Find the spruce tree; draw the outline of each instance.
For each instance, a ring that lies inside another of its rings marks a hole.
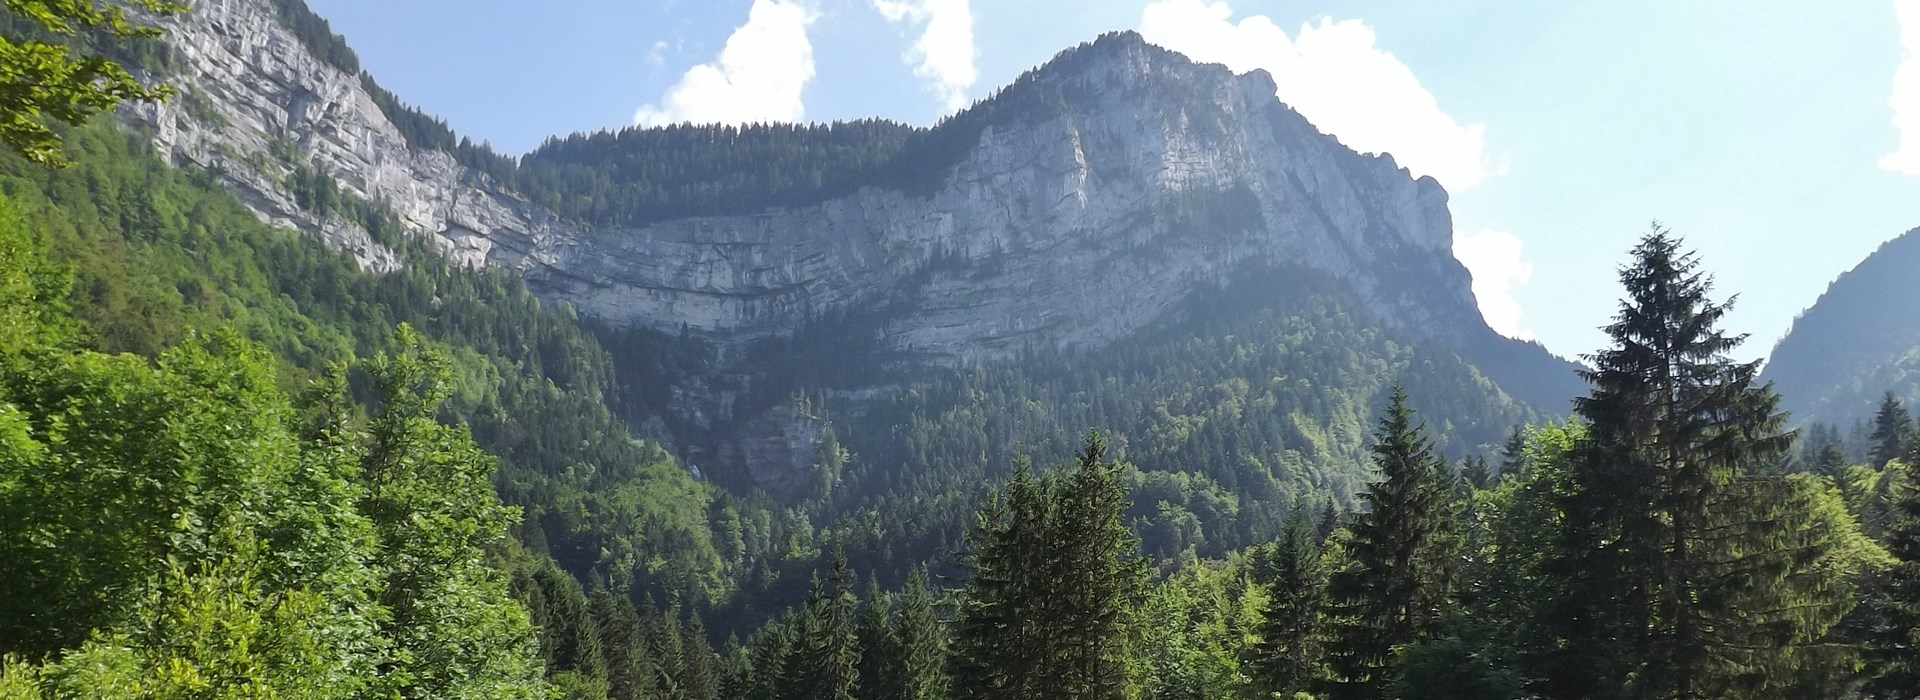
[[[1875,623],[1868,639],[1869,689],[1877,698],[1920,698],[1920,482],[1910,481],[1897,486],[1886,539],[1887,548],[1896,563],[1878,577],[1879,590],[1871,607]],[[1897,475],[1889,473],[1882,479],[1892,479]]]
[[[1717,329],[1730,305],[1709,300],[1711,281],[1671,235],[1657,228],[1633,250],[1633,262],[1619,273],[1627,293],[1615,322],[1605,328],[1615,345],[1589,358],[1591,394],[1576,401],[1576,410],[1589,424],[1587,436],[1576,449],[1563,499],[1562,533],[1543,568],[1562,592],[1554,604],[1540,608],[1541,625],[1556,639],[1544,661],[1542,692],[1551,696],[1663,698],[1748,697],[1777,693],[1792,674],[1835,660],[1825,634],[1849,607],[1841,574],[1823,565],[1832,534],[1810,520],[1807,493],[1789,478],[1756,476],[1750,470],[1775,464],[1791,441],[1771,387],[1754,385],[1758,362],[1736,363],[1725,355],[1742,341]]]
[[[1892,391],[1886,391],[1873,419],[1871,436],[1872,450],[1871,458],[1875,467],[1884,467],[1889,461],[1907,456],[1913,442],[1913,424],[1909,413]]]
[[[824,589],[817,581],[797,641],[798,649],[794,683],[799,700],[855,700],[859,681],[860,652],[855,619],[858,602],[851,590],[851,574],[843,551],[836,549],[829,571],[829,578]]]
[[[1098,432],[1089,433],[1074,470],[1067,474],[1058,495],[1055,520],[1049,540],[1060,550],[1055,582],[1060,602],[1049,636],[1061,663],[1042,677],[1053,690],[1046,697],[1100,699],[1123,697],[1127,687],[1128,659],[1125,646],[1126,627],[1134,606],[1146,592],[1148,572],[1146,560],[1138,554],[1139,542],[1122,517],[1129,502],[1118,464],[1107,458],[1105,442]]]
[[[1319,572],[1322,545],[1309,518],[1307,502],[1303,494],[1296,498],[1280,539],[1272,544],[1256,564],[1260,583],[1267,590],[1269,601],[1258,628],[1260,640],[1254,647],[1248,665],[1258,687],[1283,697],[1310,690],[1310,685],[1319,678],[1322,661],[1322,596],[1324,584]]]
[[[965,563],[972,575],[962,602],[954,637],[953,689],[957,697],[1023,700],[1030,698],[1118,698],[1126,692],[1129,663],[1125,647],[1125,632],[1131,610],[1146,588],[1147,565],[1138,553],[1138,541],[1121,518],[1128,501],[1118,465],[1107,459],[1104,441],[1095,433],[1089,435],[1073,469],[1057,479],[1038,480],[1022,462],[1004,494],[983,508],[968,541],[973,551]]]
[[[1525,471],[1527,464],[1527,429],[1520,425],[1514,425],[1501,451],[1501,462],[1497,479],[1502,480],[1519,476]]]
[[[1475,489],[1484,490],[1492,487],[1496,481],[1496,476],[1483,456],[1477,454],[1468,456],[1462,463],[1461,478]]]
[[[1361,497],[1365,507],[1348,527],[1351,534],[1343,567],[1334,573],[1329,583],[1331,637],[1328,656],[1333,675],[1329,689],[1335,697],[1382,698],[1389,677],[1395,648],[1433,638],[1452,598],[1457,524],[1452,508],[1452,479],[1422,426],[1416,426],[1404,389],[1396,386],[1376,431],[1372,452],[1381,476]]]
[[[748,693],[743,696],[747,700],[779,700],[799,695],[795,690],[800,679],[796,669],[798,661],[798,641],[795,634],[801,626],[793,613],[789,611],[763,626],[753,639],[750,647],[748,668],[751,674]]]
[[[963,563],[969,574],[955,626],[951,664],[955,697],[969,699],[1032,698],[1043,645],[1037,611],[1044,607],[1045,577],[1041,552],[1049,507],[1045,486],[1036,479],[1024,457],[1016,462],[1015,475],[1003,491],[990,495],[967,536],[969,552]]]
[[[901,643],[892,620],[893,600],[882,592],[876,580],[870,580],[867,595],[860,610],[857,631],[860,652],[859,671],[860,685],[856,695],[862,700],[896,700],[904,695],[903,676],[899,668],[902,654]]]
[[[900,645],[901,661],[899,668],[904,700],[942,700],[947,694],[946,659],[946,629],[935,613],[933,596],[926,582],[927,575],[924,567],[915,567],[909,574],[901,599],[896,636]]]
[[[686,700],[714,700],[719,697],[719,681],[715,668],[715,659],[703,622],[697,612],[690,610],[687,624],[682,627],[681,664],[678,675],[682,698]]]

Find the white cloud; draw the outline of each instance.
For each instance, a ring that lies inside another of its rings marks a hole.
[[[643,106],[636,111],[633,122],[647,127],[683,122],[736,124],[779,121],[798,122],[804,117],[803,89],[815,74],[812,46],[806,32],[816,15],[794,0],[754,0],[747,21],[731,34],[716,61],[694,66],[657,102]]]
[[[891,22],[923,26],[922,34],[904,57],[914,65],[914,73],[926,81],[931,89],[939,95],[947,112],[955,111],[968,105],[968,91],[978,78],[973,30],[973,19],[969,0],[871,0],[874,7]]]
[[[1226,3],[1197,0],[1160,0],[1144,9],[1140,31],[1148,41],[1182,53],[1198,61],[1220,63],[1239,73],[1265,68],[1277,82],[1277,97],[1303,114],[1312,123],[1357,151],[1391,153],[1398,163],[1419,175],[1432,175],[1451,191],[1463,191],[1504,170],[1487,156],[1483,124],[1463,125],[1446,113],[1405,64],[1376,46],[1374,30],[1360,20],[1308,22],[1292,38],[1267,16],[1250,16],[1233,23],[1233,11]]]
[[[655,69],[663,67],[665,63],[667,53],[671,47],[667,41],[661,40],[654,43],[650,49],[646,57],[647,64]]]
[[[1525,284],[1531,279],[1534,266],[1523,257],[1523,243],[1509,232],[1491,229],[1484,229],[1472,234],[1455,234],[1454,255],[1472,274],[1472,288],[1486,322],[1497,332],[1512,338],[1531,339],[1533,333],[1521,323],[1522,308],[1513,294],[1516,288]]]
[[[1911,175],[1920,175],[1920,0],[1896,0],[1894,4],[1903,48],[1903,59],[1895,74],[1893,89],[1889,102],[1894,112],[1893,124],[1899,133],[1899,143],[1896,149],[1881,158],[1880,165],[1884,169]]]

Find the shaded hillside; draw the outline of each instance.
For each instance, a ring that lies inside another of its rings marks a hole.
[[[1763,376],[1776,383],[1796,421],[1818,421],[1846,427],[1871,415],[1884,392],[1890,389],[1910,403],[1920,398],[1920,274],[1920,228],[1886,242],[1853,269],[1839,276],[1813,305],[1802,313],[1770,355]]]

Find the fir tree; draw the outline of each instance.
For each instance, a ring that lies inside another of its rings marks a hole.
[[[955,630],[953,689],[958,697],[1021,700],[1029,698],[1117,698],[1126,691],[1129,662],[1124,645],[1127,620],[1146,583],[1146,564],[1138,554],[1138,541],[1122,519],[1127,500],[1117,465],[1107,459],[1103,440],[1095,432],[1088,437],[1074,469],[1057,479],[1037,480],[1023,462],[1002,497],[989,500],[968,539],[973,551],[966,563],[972,573]]]
[[[1913,424],[1909,413],[1892,391],[1887,391],[1873,419],[1871,436],[1872,450],[1871,458],[1875,467],[1884,467],[1889,461],[1907,456],[1913,442]]]
[[[926,570],[916,566],[909,574],[901,599],[896,637],[900,645],[901,659],[900,668],[903,700],[939,700],[946,697],[947,689],[946,667],[946,629],[936,615],[933,598],[926,581]]]
[[[857,695],[862,700],[896,700],[904,695],[903,676],[900,670],[902,649],[892,618],[893,600],[881,592],[877,581],[870,580],[866,597],[860,611],[857,632],[860,653],[859,674],[861,681]]]
[[[1321,626],[1323,582],[1319,573],[1322,544],[1309,520],[1307,503],[1303,494],[1294,503],[1280,539],[1272,544],[1259,563],[1260,582],[1267,590],[1270,599],[1258,629],[1260,640],[1254,647],[1249,666],[1258,686],[1282,697],[1309,690],[1311,684],[1320,677],[1322,636]]]
[[[1382,477],[1360,497],[1366,506],[1351,524],[1346,563],[1329,581],[1331,637],[1329,659],[1334,674],[1330,688],[1337,697],[1374,698],[1384,694],[1395,648],[1433,638],[1452,598],[1457,524],[1452,508],[1452,481],[1423,427],[1415,425],[1404,388],[1395,388],[1375,434],[1374,459]]]
[[[1518,476],[1525,471],[1527,464],[1527,429],[1523,426],[1515,425],[1511,430],[1501,450],[1501,463],[1497,478],[1502,480]]]
[[[1461,477],[1466,483],[1477,489],[1484,490],[1492,487],[1497,479],[1483,455],[1470,455],[1462,461]]]
[[[1778,692],[1790,675],[1835,659],[1824,644],[1826,632],[1848,608],[1841,574],[1824,565],[1831,533],[1809,520],[1806,492],[1786,478],[1753,476],[1749,469],[1774,464],[1790,443],[1772,388],[1753,385],[1759,363],[1735,363],[1725,355],[1743,340],[1716,328],[1730,306],[1709,300],[1711,281],[1672,236],[1657,228],[1633,250],[1634,261],[1619,274],[1628,294],[1608,332],[1615,346],[1588,358],[1593,368],[1583,373],[1593,390],[1575,406],[1590,427],[1574,458],[1563,503],[1563,532],[1545,567],[1560,590],[1559,605],[1542,607],[1543,627],[1556,630],[1542,691],[1552,696],[1673,698],[1748,697]]]
[[[764,625],[753,639],[749,653],[749,669],[752,675],[749,681],[749,691],[744,697],[748,700],[779,700],[798,694],[793,691],[799,679],[794,667],[798,661],[798,645],[794,637],[799,624],[792,613],[788,612]]]
[[[1896,698],[1920,698],[1920,482],[1909,481],[1897,486],[1886,539],[1887,548],[1896,563],[1878,576],[1879,592],[1873,599],[1874,626],[1869,632],[1869,689],[1875,697]],[[1897,475],[1889,472],[1882,479],[1894,479]]]
[[[714,700],[719,697],[718,677],[714,668],[715,659],[703,622],[697,612],[690,611],[687,623],[682,627],[681,664],[678,675],[681,698],[688,700]]]
[[[794,684],[800,700],[855,700],[859,681],[860,652],[855,617],[858,602],[850,587],[850,574],[844,552],[836,549],[830,568],[828,581],[824,588],[816,582],[797,643],[799,648],[796,660]]]
[[[1107,458],[1105,442],[1096,431],[1088,435],[1074,470],[1067,475],[1058,494],[1055,525],[1049,539],[1060,549],[1060,559],[1055,567],[1060,604],[1050,637],[1062,663],[1043,677],[1054,690],[1047,697],[1099,699],[1123,697],[1127,686],[1128,657],[1123,643],[1132,606],[1144,595],[1148,574],[1146,562],[1138,553],[1139,542],[1122,517],[1129,500],[1116,463]]]
[[[1043,485],[1035,478],[1027,461],[1017,460],[1014,477],[1003,491],[990,495],[966,538],[970,551],[964,563],[970,574],[955,624],[952,665],[955,697],[987,699],[1007,698],[1015,700],[1032,697],[1043,644],[1036,612],[1044,607],[1042,559],[1039,550],[1047,523],[1048,504]]]

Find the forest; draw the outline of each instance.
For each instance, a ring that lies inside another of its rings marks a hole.
[[[699,432],[673,404],[687,377],[713,368],[715,350],[694,337],[602,326],[538,299],[508,273],[453,266],[382,207],[301,166],[278,174],[302,208],[363,228],[402,257],[402,270],[378,275],[313,239],[262,223],[209,172],[167,162],[105,115],[118,100],[166,97],[85,52],[162,72],[175,58],[112,9],[10,2],[0,66],[39,66],[33,89],[0,93],[0,110],[16,118],[0,153],[0,698],[576,698],[584,700],[929,700],[951,698],[1915,698],[1920,685],[1920,425],[1891,391],[1862,426],[1792,428],[1779,396],[1720,326],[1732,302],[1714,297],[1709,272],[1676,235],[1655,227],[1630,251],[1608,345],[1585,358],[1571,416],[1510,397],[1462,356],[1380,323],[1336,281],[1300,269],[1258,270],[1110,349],[1030,352],[1008,363],[937,369],[881,353],[868,340],[886,318],[842,317],[750,349],[746,404],[778,407],[821,427],[817,461],[774,480],[681,461]],[[942,132],[871,122],[816,129],[646,130],[556,140],[519,162],[472,144],[373,84],[345,44],[297,0],[275,0],[282,17],[322,59],[357,75],[415,145],[441,150],[566,215],[616,226],[667,216],[789,204],[941,158],[989,113],[1049,102],[1026,78]],[[861,374],[901,382],[902,392],[859,404],[828,391]],[[746,162],[764,162],[772,176],[728,180]]]

